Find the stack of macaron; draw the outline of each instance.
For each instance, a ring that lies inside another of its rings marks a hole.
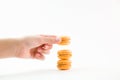
[[[72,55],[72,53],[68,50],[59,50],[58,53],[58,57],[59,59],[57,63],[58,65],[57,64],[58,69],[62,70],[66,70],[70,69],[71,65],[71,61],[69,60]]]
[[[69,50],[63,49],[65,50],[59,50],[58,53],[58,57],[59,59],[57,63],[57,68],[60,70],[67,70],[71,68],[71,64],[70,57],[72,56],[72,52]],[[70,38],[66,36],[62,36],[64,37],[61,37],[61,40],[60,45],[68,45],[70,42]]]

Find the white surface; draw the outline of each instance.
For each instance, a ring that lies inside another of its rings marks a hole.
[[[62,49],[63,47],[55,45],[51,52],[51,54],[46,56],[46,60],[44,61],[32,60],[10,59],[1,59],[0,62],[0,80],[49,80],[47,79],[54,80],[54,79],[61,80],[120,80],[120,14],[120,1],[118,0],[22,0],[18,1],[14,0],[1,0],[0,3],[0,37],[2,38],[15,37],[19,37],[27,35],[44,34],[67,35],[71,37],[72,38],[71,45],[65,47],[73,51],[73,55],[71,59],[72,61],[72,67],[70,71],[61,71],[57,70],[56,66],[57,56],[56,54],[57,50]]]

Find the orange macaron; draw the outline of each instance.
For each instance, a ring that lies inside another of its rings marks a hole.
[[[70,37],[66,36],[61,36],[61,38],[60,36],[61,40],[59,44],[60,45],[66,45],[70,44]]]
[[[72,56],[72,52],[69,50],[59,50],[58,53],[58,58],[61,59],[68,59]]]
[[[60,70],[67,70],[71,68],[71,61],[69,60],[59,60],[57,63],[57,68]]]

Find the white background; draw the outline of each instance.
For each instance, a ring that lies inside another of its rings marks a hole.
[[[22,37],[27,35],[46,34],[59,35],[57,36],[65,35],[70,36],[72,40],[70,45],[64,47],[56,45],[54,47],[51,51],[51,54],[46,56],[46,60],[45,61],[33,60],[28,60],[11,58],[7,59],[0,59],[0,80],[56,80],[120,80],[120,1],[118,0],[0,0],[0,38],[16,37]],[[73,55],[71,59],[72,63],[72,67],[70,70],[66,71],[59,71],[56,67],[56,63],[58,59],[57,56],[57,51],[64,48],[66,48],[72,51]]]

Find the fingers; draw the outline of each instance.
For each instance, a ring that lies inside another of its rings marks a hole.
[[[43,44],[43,45],[37,48],[37,52],[39,52],[45,54],[49,54],[50,53],[50,49],[52,49],[52,45],[48,44]]]
[[[34,56],[37,60],[38,59],[44,60],[45,59],[44,55],[38,52],[34,54],[36,55]]]
[[[38,52],[34,53],[34,58],[42,60],[46,59],[45,58],[44,54],[49,54],[49,51],[39,51],[41,52],[36,51]]]
[[[60,42],[60,38],[56,36],[52,35],[41,35],[43,43],[56,44]]]
[[[36,51],[43,54],[49,54],[50,52],[50,50],[44,50],[40,48]]]
[[[44,44],[40,46],[36,48],[35,48],[32,50],[30,51],[32,52],[31,56],[34,58],[44,60],[45,58],[45,56],[43,55],[51,53],[50,52],[51,47],[52,49],[52,45],[48,44]]]
[[[52,44],[44,44],[42,46],[41,44],[41,48],[44,50],[47,50],[52,49]]]
[[[37,48],[33,49],[31,51],[31,58],[36,59],[44,60],[45,58],[44,54],[35,50],[37,50]]]

